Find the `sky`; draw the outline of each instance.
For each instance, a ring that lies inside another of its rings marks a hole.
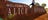
[[[14,2],[23,3],[29,5],[32,3],[32,0],[10,0],[8,1]],[[48,8],[48,0],[35,0],[36,4],[37,2],[41,5],[43,3],[47,4],[46,5],[45,9],[46,8]]]
[[[30,3],[31,5],[32,0],[9,0],[13,2],[24,3],[29,5]]]

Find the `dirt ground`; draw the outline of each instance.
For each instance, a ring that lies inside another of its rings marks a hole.
[[[48,20],[48,8],[46,8],[47,13],[38,17],[39,18],[33,19],[36,20]]]
[[[39,18],[33,19],[36,20],[48,20],[48,14],[44,14],[44,15],[37,17]]]

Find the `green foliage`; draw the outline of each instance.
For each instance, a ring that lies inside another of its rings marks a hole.
[[[39,3],[35,3],[36,6],[40,6]]]
[[[47,5],[44,3],[43,2],[42,7],[45,7]]]
[[[10,19],[14,17],[13,14],[11,14],[7,17]]]
[[[2,20],[4,19],[0,17],[0,20]]]

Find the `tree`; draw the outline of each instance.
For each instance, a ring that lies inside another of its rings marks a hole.
[[[40,6],[39,3],[35,3],[36,6]]]
[[[47,5],[44,3],[43,2],[41,6],[44,7]]]

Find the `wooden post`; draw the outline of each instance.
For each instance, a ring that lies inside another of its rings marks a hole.
[[[34,0],[32,0],[32,2],[33,3],[29,4],[33,6],[35,2]]]

